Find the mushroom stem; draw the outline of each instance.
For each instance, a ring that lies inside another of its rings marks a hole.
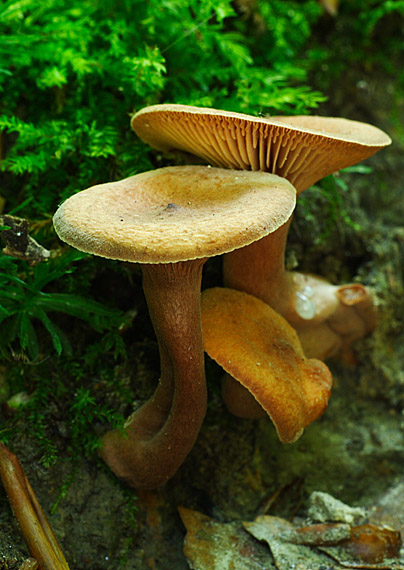
[[[273,308],[287,320],[297,330],[310,324],[318,324],[324,321],[336,310],[338,303],[337,288],[323,279],[309,276],[295,271],[291,272],[285,269],[285,250],[291,218],[286,223],[274,232],[250,245],[226,254],[223,261],[224,281],[225,286],[251,294],[265,302]],[[302,302],[306,298],[306,307]],[[307,295],[306,289],[311,290]]]
[[[226,254],[223,261],[224,283],[226,287],[249,293],[265,302],[286,319],[298,333],[306,356],[323,360],[338,354],[349,363],[353,360],[348,347],[356,340],[370,333],[376,325],[376,311],[370,294],[362,284],[357,283],[340,286],[333,285],[323,278],[285,269],[285,249],[291,220],[289,220],[275,232],[245,247]]]
[[[143,286],[159,347],[161,371],[160,381],[154,394],[142,407],[131,415],[123,430],[114,430],[106,433],[102,439],[101,456],[116,475],[124,479],[129,485],[139,488],[155,488],[165,483],[179,468],[194,445],[206,412],[207,401],[200,313],[200,293],[202,269],[205,258],[184,262],[150,265],[143,264]]]
[[[285,290],[290,289],[292,282],[291,274],[285,270],[285,251],[290,223],[290,219],[274,232],[263,238],[245,247],[226,254],[223,259],[224,286],[246,292],[262,300],[274,308],[287,319],[291,311],[290,305],[291,301],[290,296],[285,295]]]

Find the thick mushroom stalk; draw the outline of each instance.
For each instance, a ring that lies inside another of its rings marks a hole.
[[[198,107],[166,104],[146,107],[132,117],[132,127],[141,138],[155,148],[164,151],[178,149],[195,155],[214,165],[235,169],[271,172],[287,179],[295,186],[298,195],[323,177],[364,160],[391,142],[390,138],[381,130],[371,125],[341,118],[312,116],[299,116],[263,118],[225,111]],[[302,342],[307,336],[306,326],[310,323],[312,349],[317,345],[320,351],[312,353],[319,358],[336,353],[339,346],[347,348],[349,336],[352,340],[357,338],[356,308],[351,304],[347,324],[352,321],[352,330],[344,332],[344,338],[330,326],[328,320],[334,310],[337,321],[341,314],[347,315],[346,306],[339,300],[337,288],[317,278],[307,285],[305,276],[296,272],[290,273],[285,270],[284,255],[289,223],[258,242],[224,256],[224,285],[250,293],[265,301],[291,323],[302,336]],[[374,308],[369,317],[362,313],[364,335],[371,330],[374,323]],[[321,346],[325,329],[329,338],[329,350]]]
[[[117,429],[106,433],[102,439],[101,456],[117,476],[125,480],[129,485],[139,488],[154,488],[163,484],[174,475],[194,445],[206,412],[206,394],[200,312],[200,288],[203,260],[197,260],[172,264],[143,265],[143,285],[151,318],[157,338],[160,356],[161,374],[158,386],[153,396],[138,410],[129,417],[123,430]]]

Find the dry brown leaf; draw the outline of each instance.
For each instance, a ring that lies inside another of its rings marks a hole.
[[[271,550],[278,570],[289,570],[293,568],[297,570],[322,570],[327,567],[336,570],[341,570],[345,568],[391,570],[403,570],[394,558],[398,556],[401,543],[400,535],[397,531],[368,524],[352,527],[346,524],[320,524],[298,527],[283,519],[271,516],[259,516],[255,521],[243,523],[244,527],[257,539],[267,542]]]
[[[278,570],[289,570],[293,568],[296,570],[323,570],[330,566],[331,559],[324,553],[318,551],[310,546],[299,544],[294,544],[286,541],[284,537],[290,536],[296,533],[296,527],[291,523],[283,519],[273,516],[265,515],[257,517],[254,522],[244,522],[243,525],[256,539],[266,541],[270,548]],[[342,566],[333,564],[333,570],[341,570]]]
[[[396,565],[394,561],[399,555],[401,543],[400,533],[394,530],[377,526],[372,524],[363,524],[352,528],[350,538],[341,542],[339,545],[321,547],[322,551],[327,553],[340,563],[351,568],[372,568],[395,569],[402,568],[402,566]]]
[[[381,497],[373,508],[369,518],[369,522],[379,525],[386,526],[396,529],[401,532],[401,535],[404,536],[404,479],[402,479],[389,488],[385,494]]]
[[[275,570],[270,554],[267,549],[258,543],[245,531],[240,523],[221,523],[201,513],[179,506],[179,513],[187,530],[184,546],[184,553],[190,565],[193,570]]]

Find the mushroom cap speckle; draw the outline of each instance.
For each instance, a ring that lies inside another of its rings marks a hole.
[[[282,442],[289,443],[297,440],[307,425],[319,417],[325,409],[329,398],[332,381],[331,373],[325,364],[319,360],[306,358],[296,333],[286,320],[264,302],[246,293],[226,288],[212,288],[202,292],[202,327],[205,351],[229,374],[243,385],[254,397],[271,418]]]
[[[296,189],[286,180],[268,173],[238,172],[205,166],[179,166],[163,168],[139,174],[120,181],[98,185],[73,195],[60,206],[54,217],[55,231],[62,240],[82,251],[108,258],[141,263],[168,263],[208,257],[228,252],[256,241],[274,231],[289,219],[295,206]]]
[[[181,150],[202,158],[208,163],[220,167],[245,170],[260,170],[270,172],[288,179],[297,189],[298,193],[307,188],[322,178],[336,171],[359,162],[372,155],[383,147],[391,143],[391,139],[383,131],[369,124],[341,118],[311,116],[272,117],[268,119],[232,112],[174,104],[148,106],[135,114],[131,122],[132,128],[141,139],[160,151]]]

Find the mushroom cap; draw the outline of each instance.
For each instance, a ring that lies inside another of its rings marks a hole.
[[[206,289],[202,294],[202,327],[205,351],[228,373],[242,384],[251,393],[272,419],[280,439],[283,443],[289,443],[298,439],[306,426],[320,416],[326,408],[330,393],[332,381],[331,373],[325,364],[318,359],[306,359],[296,333],[287,321],[262,301],[246,293],[224,288]]]
[[[289,219],[295,206],[296,190],[287,180],[267,173],[238,172],[204,166],[179,166],[163,168],[139,174],[120,181],[98,185],[73,195],[60,206],[54,217],[55,231],[62,240],[82,251],[108,258],[141,263],[168,263],[208,257],[228,252],[256,241],[274,231]]]
[[[346,119],[315,116],[300,116],[263,118],[232,112],[174,104],[164,104],[143,108],[132,117],[131,125],[137,135],[148,144],[160,151],[181,150],[202,158],[210,164],[231,169],[268,171],[288,179],[297,189],[298,193],[307,188],[322,178],[336,171],[359,162],[372,155],[383,147],[391,143],[391,139],[383,131],[369,124]]]

